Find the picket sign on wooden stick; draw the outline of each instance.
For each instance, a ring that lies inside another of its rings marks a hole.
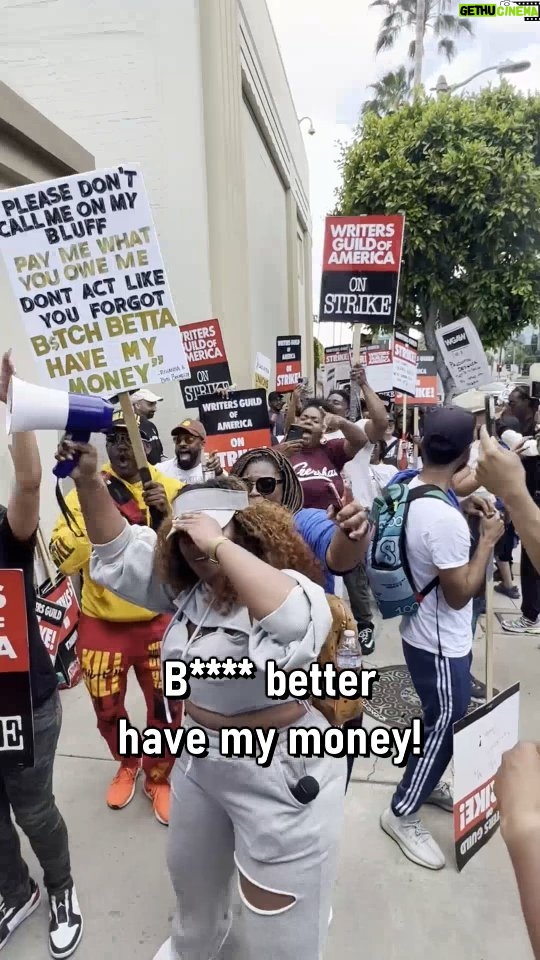
[[[485,655],[486,677],[486,702],[489,702],[493,697],[493,651],[494,629],[494,583],[493,574],[494,554],[492,550],[488,563],[486,574],[485,595],[486,605],[485,628]]]
[[[413,412],[413,431],[414,439],[414,454],[413,465],[415,470],[418,469],[418,457],[419,451],[417,439],[416,439],[419,435],[419,411],[417,406],[415,406]]]
[[[493,646],[494,624],[494,551],[492,550],[490,554],[486,571],[485,592],[485,604],[486,608],[485,623],[485,657],[486,679],[486,703],[493,698]],[[495,402],[493,397],[485,396],[485,407],[486,427],[490,436],[495,436]]]
[[[355,421],[362,418],[362,409],[361,392],[357,383],[351,380],[351,392],[350,415],[352,420]],[[353,367],[360,364],[361,358],[362,325],[359,323],[354,325],[353,333],[352,354],[351,362]]]
[[[398,466],[399,470],[405,470],[408,468],[407,445],[407,406],[408,400],[407,395],[403,395],[402,416],[402,433],[398,461]]]
[[[148,463],[146,454],[131,399],[130,394],[126,392],[121,392],[118,397],[124,420],[133,450],[140,477],[144,484],[152,479]]]
[[[51,559],[41,527],[38,526],[37,535],[37,545],[42,564],[51,585],[55,583],[58,573]]]

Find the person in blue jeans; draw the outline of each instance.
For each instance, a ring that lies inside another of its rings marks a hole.
[[[465,715],[471,696],[472,600],[481,591],[491,551],[504,529],[499,514],[482,518],[478,546],[470,559],[470,532],[466,521],[452,499],[419,498],[410,503],[405,532],[405,545],[413,582],[419,591],[436,579],[435,586],[422,602],[416,614],[402,618],[400,627],[405,660],[423,709],[424,749],[422,756],[410,756],[402,779],[380,821],[382,829],[395,841],[410,860],[429,869],[441,869],[445,864],[444,854],[420,819],[420,808],[428,802],[451,812],[453,808],[452,792],[442,778],[452,758],[453,742],[453,724]],[[453,475],[467,463],[474,432],[474,416],[460,408],[440,408],[426,415],[422,445],[423,470],[410,481],[410,488],[431,484],[448,494]]]

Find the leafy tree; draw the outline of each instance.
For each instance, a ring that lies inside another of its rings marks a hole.
[[[341,186],[335,213],[349,215],[404,212],[406,219],[399,301],[400,320],[422,327],[427,348],[438,355],[438,368],[447,393],[453,384],[437,349],[435,327],[468,314],[474,321],[486,346],[501,345],[529,323],[537,324],[540,316],[540,95],[522,96],[506,83],[494,89],[485,88],[479,95],[418,100],[383,118],[367,114],[354,142],[343,152]]]
[[[408,101],[410,95],[412,75],[411,71],[402,66],[398,70],[390,72],[368,87],[375,92],[372,98],[364,103],[362,109],[362,114],[372,113],[381,116],[394,111]]]
[[[313,339],[314,361],[314,368],[315,374],[319,368],[323,366],[324,362],[324,348],[322,343],[315,337]]]
[[[450,61],[455,57],[457,50],[455,39],[465,34],[472,35],[473,31],[470,21],[454,15],[455,3],[451,0],[426,0],[424,23],[424,42],[429,32],[436,39],[438,52]],[[383,7],[386,12],[376,44],[376,53],[392,49],[403,30],[410,30],[414,33],[416,25],[416,0],[373,0],[370,7]],[[415,42],[413,38],[409,46],[409,58],[414,61],[415,53]]]

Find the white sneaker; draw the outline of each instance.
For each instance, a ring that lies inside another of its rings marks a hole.
[[[399,817],[394,814],[390,807],[381,814],[380,823],[382,828],[399,846],[407,858],[416,863],[429,869],[436,870],[442,869],[445,865],[445,856],[434,839],[422,823],[417,814]]]
[[[172,955],[171,948],[171,939],[169,938],[160,948],[155,956],[152,960],[171,960]]]
[[[504,631],[507,632],[517,634],[540,634],[540,617],[536,621],[532,621],[522,616],[513,620],[505,620],[501,621],[501,625]]]
[[[425,802],[427,804],[436,806],[448,812],[453,813],[453,808],[454,808],[452,791],[449,784],[443,781],[440,781]]]
[[[78,947],[83,935],[83,921],[74,885],[58,895],[51,895],[49,899],[49,949],[51,956],[57,960],[64,960],[72,955]]]

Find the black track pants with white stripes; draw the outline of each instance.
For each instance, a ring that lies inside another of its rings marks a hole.
[[[410,755],[403,777],[392,798],[392,810],[398,816],[413,814],[422,806],[442,777],[452,757],[453,749],[453,724],[466,714],[471,694],[471,682],[470,673],[471,655],[453,658],[418,649],[403,641],[403,650],[412,681],[422,704],[424,728],[424,749],[422,757]]]

